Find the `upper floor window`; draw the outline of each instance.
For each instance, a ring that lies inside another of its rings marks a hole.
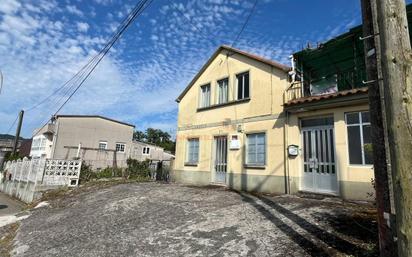
[[[211,92],[211,88],[210,84],[207,84],[200,87],[201,89],[200,106],[198,107],[206,107],[210,106]]]
[[[218,104],[222,104],[228,102],[228,78],[224,78],[226,79],[222,79],[218,81],[217,80],[218,88]]]
[[[123,143],[116,143],[116,152],[119,152],[124,153],[125,151],[125,144]]]
[[[371,129],[369,113],[368,110],[364,112],[360,112],[346,113],[346,120],[348,137],[349,163],[352,164],[356,164],[365,165],[373,163],[371,135]]]
[[[99,144],[99,148],[98,146],[99,150],[106,150],[107,148],[107,142],[105,141],[100,141]]]
[[[266,137],[265,133],[255,133],[253,134],[248,134],[247,136],[246,153],[246,164],[249,165],[263,166],[265,165],[266,153]]]
[[[199,155],[199,139],[197,138],[192,138],[187,140],[187,151],[186,162],[189,164],[196,164],[198,163]]]
[[[150,148],[148,147],[143,147],[143,153],[144,155],[148,155],[150,152]]]
[[[245,73],[238,74],[236,75],[237,83],[237,100],[246,99],[250,97],[249,95],[250,89],[249,72],[243,72]]]

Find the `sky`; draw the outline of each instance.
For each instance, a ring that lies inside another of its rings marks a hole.
[[[361,22],[360,0],[258,0],[254,13],[239,39],[234,41],[253,5],[254,0],[155,0],[134,22],[115,45],[86,82],[59,114],[74,114],[101,115],[133,124],[141,131],[149,127],[162,129],[174,135],[176,129],[177,105],[176,98],[219,45],[226,44],[289,65],[288,56],[306,46],[309,41],[313,45],[333,38]],[[104,45],[120,22],[139,0],[0,0],[0,69],[4,77],[3,88],[0,95],[0,133],[7,133],[20,109],[27,110],[52,92],[75,74]],[[62,102],[61,94],[35,109],[25,113],[22,131],[23,137],[31,137],[32,131],[46,122]],[[14,126],[9,133],[14,133]]]

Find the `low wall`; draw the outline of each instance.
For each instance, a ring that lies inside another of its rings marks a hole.
[[[0,191],[19,199],[27,203],[29,203],[41,196],[41,192],[47,190],[65,186],[77,186],[80,174],[81,166],[81,160],[58,160],[36,159],[30,160],[26,158],[24,159],[11,162],[7,162],[2,173],[3,175],[0,184]]]

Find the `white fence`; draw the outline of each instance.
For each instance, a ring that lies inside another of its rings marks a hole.
[[[77,186],[79,179],[81,167],[81,160],[58,160],[36,159],[28,160],[30,159],[24,158],[26,159],[8,162],[4,165],[2,183],[0,183],[0,191],[20,199],[26,202],[32,202],[38,192],[47,187],[47,189],[60,186]]]

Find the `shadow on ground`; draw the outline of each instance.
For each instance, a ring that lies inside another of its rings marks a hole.
[[[340,254],[344,254],[350,256],[378,256],[378,235],[375,213],[372,211],[360,211],[337,213],[316,212],[311,215],[317,223],[322,223],[326,224],[327,230],[321,226],[314,223],[284,207],[277,201],[279,198],[269,197],[257,194],[252,195],[242,192],[236,192],[241,196],[243,200],[252,206],[284,233],[295,243],[305,250],[305,252],[311,256],[335,256]],[[329,203],[323,203],[317,199],[315,200],[305,200],[299,199],[299,202],[304,205],[295,209],[312,207],[316,204],[324,205]],[[278,217],[281,215],[297,226],[291,226]],[[304,233],[299,232],[303,229]]]

